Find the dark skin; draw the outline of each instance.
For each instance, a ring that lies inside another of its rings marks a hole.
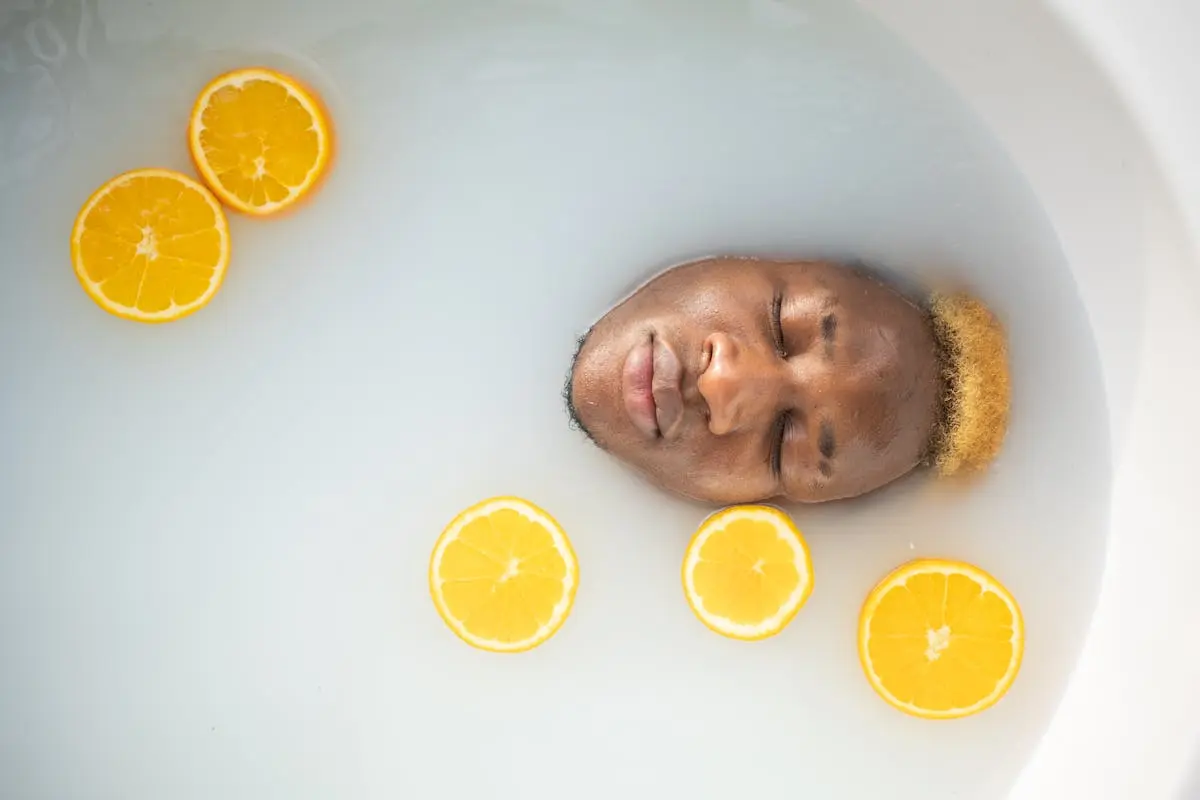
[[[937,422],[941,384],[939,361],[928,314],[895,291],[861,272],[827,262],[778,262],[719,257],[678,267],[659,275],[606,314],[591,330],[576,357],[568,389],[574,416],[595,442],[664,488],[695,499],[717,503],[750,502],[777,498],[798,502],[817,502],[858,496],[898,479],[922,462]]]

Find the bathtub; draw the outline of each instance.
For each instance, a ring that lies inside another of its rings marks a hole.
[[[1193,637],[1178,635],[1200,611],[1187,589],[1200,556],[1187,511],[1192,452],[1198,443],[1196,427],[1186,423],[1186,401],[1172,403],[1178,386],[1194,387],[1200,373],[1184,355],[1200,333],[1193,307],[1196,298],[1198,166],[1194,144],[1200,107],[1188,98],[1200,76],[1175,33],[1200,23],[1195,6],[1183,3],[1010,3],[868,2],[868,6],[953,82],[1005,143],[1049,210],[1083,294],[1104,361],[1116,462],[1110,549],[1099,603],[1081,660],[1051,727],[1013,790],[1013,797],[1200,797],[1197,775],[1200,649]],[[1106,180],[1105,164],[1132,164],[1127,193],[1098,188]],[[1144,289],[1141,324],[1132,325],[1127,291],[1131,274]]]
[[[821,691],[793,695],[787,658],[799,658],[820,608],[802,616],[790,644],[727,650],[696,629],[676,595],[680,541],[593,527],[611,507],[642,502],[646,528],[695,525],[703,511],[667,502],[542,424],[555,400],[499,396],[507,428],[547,438],[517,454],[483,443],[479,460],[507,458],[503,490],[547,497],[580,549],[583,599],[557,640],[522,659],[488,660],[450,640],[429,605],[423,576],[437,527],[473,495],[495,491],[494,473],[465,473],[429,439],[415,439],[416,465],[393,456],[414,440],[387,426],[393,387],[376,377],[394,353],[371,337],[369,322],[396,316],[386,297],[407,287],[382,265],[368,274],[384,285],[351,310],[322,316],[323,245],[339,233],[314,214],[255,228],[233,221],[239,275],[201,315],[154,332],[102,317],[70,276],[64,233],[85,192],[117,169],[157,165],[189,170],[180,122],[200,76],[250,60],[297,71],[328,95],[335,119],[395,122],[354,90],[391,48],[421,50],[422,29],[401,14],[377,29],[376,19],[398,8],[433,17],[453,4],[359,0],[327,12],[283,3],[12,0],[14,12],[0,13],[0,87],[26,102],[19,120],[0,106],[0,220],[14,246],[0,261],[18,289],[1,298],[4,370],[20,378],[0,393],[0,631],[0,796],[25,797],[453,797],[452,779],[507,797],[659,795],[725,796],[739,786],[735,765],[698,760],[686,750],[748,718],[787,729],[805,710],[781,715],[755,693],[761,687],[819,703]],[[1200,8],[1186,0],[978,0],[857,0],[970,107],[1036,198],[1072,276],[1099,354],[1111,457],[1107,510],[1102,572],[1064,676],[1021,763],[980,785],[981,797],[1200,798],[1199,538],[1187,504],[1196,492],[1200,252],[1200,71],[1193,53]],[[436,234],[439,203],[465,209],[500,246],[537,255],[556,234],[507,230],[490,219],[508,200],[497,188],[457,196],[442,176],[469,183],[483,139],[430,133],[462,112],[416,76],[395,91],[419,111],[409,132],[441,165],[401,154],[379,177],[364,167],[360,152],[383,152],[348,123],[327,202],[366,235],[410,237],[419,255],[481,257],[484,246]],[[118,404],[82,423],[75,407],[112,394],[149,415],[156,385],[193,413],[201,432],[185,440],[190,455],[147,467],[129,441],[138,419]],[[418,682],[445,699],[462,685],[497,684],[541,704],[526,720],[516,699],[479,709],[461,698],[453,713],[492,728],[463,739]],[[510,315],[515,345],[547,323],[577,333],[580,315],[603,310],[602,293],[561,284],[561,309]],[[794,797],[807,791],[785,740],[756,777],[757,796]],[[655,3],[530,0],[521,13],[562,6],[600,28]],[[531,790],[506,749],[525,738],[568,754]],[[710,8],[751,9],[759,24],[804,24],[806,0],[723,0]],[[532,176],[523,203],[546,212],[583,199],[552,174]],[[887,714],[838,663],[815,670],[840,691],[862,719]],[[716,701],[729,724],[697,729],[689,685],[737,684]],[[390,205],[368,201],[346,174],[419,186]],[[581,491],[545,453],[560,454],[606,476],[594,493]],[[138,92],[88,92],[88,70],[141,75]],[[133,470],[165,500],[113,497],[120,470]],[[558,380],[565,352],[529,356],[528,380]],[[488,4],[474,3],[475,23],[441,35],[487,37]],[[934,784],[898,787],[896,797],[970,796]],[[520,62],[488,65],[487,82],[524,81]],[[635,662],[686,671],[646,688]],[[591,676],[594,694],[556,697],[574,672]],[[616,614],[644,615],[632,645],[621,640]],[[819,605],[823,559],[832,549],[814,513]],[[682,249],[695,246],[687,217],[664,225]],[[640,256],[601,236],[591,244],[616,260]],[[427,506],[415,518],[396,504],[400,486]],[[805,732],[808,763],[823,760],[821,731]],[[311,390],[314,416],[292,413],[288,399]],[[347,264],[380,256],[350,236]],[[1005,705],[960,729],[980,738]],[[582,120],[589,111],[567,92],[553,100]],[[621,220],[635,228],[656,210],[650,201]],[[455,765],[445,752],[461,740],[473,756]],[[603,286],[615,296],[640,274],[629,273]],[[813,796],[838,796],[836,781],[807,787]],[[211,491],[222,500],[167,516]],[[835,756],[852,770],[865,755],[847,748]],[[79,145],[104,139],[104,164]],[[135,391],[106,375],[110,367],[139,382]],[[424,51],[425,66],[445,67],[444,53]],[[209,408],[194,397],[215,397],[237,409]],[[706,654],[690,662],[669,660],[695,647]],[[928,731],[896,722],[896,737]],[[266,299],[279,304],[247,327]],[[313,363],[334,377],[313,384]],[[601,174],[599,195],[621,184]],[[593,584],[609,605],[588,604]],[[616,128],[631,143],[644,129]]]

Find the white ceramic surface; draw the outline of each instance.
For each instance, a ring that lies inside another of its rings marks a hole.
[[[345,2],[316,4],[108,0],[7,0],[0,7],[0,319],[0,795],[23,798],[162,797],[655,797],[1171,797],[1187,791],[1200,714],[1200,649],[1189,635],[1200,608],[1190,589],[1200,557],[1187,512],[1200,436],[1190,407],[1198,379],[1194,202],[1200,174],[1186,109],[1188,8],[987,0],[969,5],[936,0],[649,2]],[[691,619],[677,584],[683,543],[706,511],[650,491],[566,430],[557,393],[573,336],[628,286],[663,264],[714,250],[856,256],[932,283],[966,283],[987,298],[1013,328],[1017,404],[1009,449],[989,479],[967,493],[915,480],[856,505],[795,511],[814,551],[818,590],[801,616],[780,638],[753,647],[719,640]],[[330,102],[341,146],[334,176],[311,207],[278,222],[234,220],[235,264],[213,306],[179,325],[149,329],[106,317],[80,292],[67,264],[66,234],[79,203],[106,176],[138,165],[188,166],[181,134],[192,95],[217,70],[260,61],[304,75]],[[1024,603],[1031,640],[1023,675],[1002,705],[970,721],[933,726],[896,715],[869,692],[853,655],[853,620],[863,593],[889,566],[923,553],[968,557],[1002,576]],[[542,503],[566,525],[582,560],[579,604],[562,632],[544,647],[514,659],[474,653],[444,630],[425,595],[424,566],[437,531],[463,504],[505,491]]]
[[[1195,451],[1200,439],[1188,399],[1200,383],[1196,360],[1188,355],[1200,335],[1195,311],[1200,198],[1200,104],[1196,99],[1200,70],[1188,40],[1200,22],[1200,8],[1190,2],[1074,2],[959,5],[905,0],[867,3],[967,97],[1033,184],[1055,225],[1089,310],[1106,369],[1117,454],[1109,558],[1095,621],[1071,686],[1043,742],[1013,791],[1020,797],[1199,797],[1197,721],[1200,717],[1200,644],[1179,632],[1193,628],[1200,602],[1188,589],[1200,564],[1200,544],[1190,520]],[[1133,302],[1128,294],[1131,278],[1144,280],[1145,294]],[[1120,190],[1111,182],[1124,174],[1132,181]],[[1105,237],[1131,234],[1124,247]],[[1125,204],[1113,219],[1102,216]]]

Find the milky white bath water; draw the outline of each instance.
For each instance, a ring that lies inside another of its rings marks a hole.
[[[0,13],[0,325],[0,795],[17,798],[182,798],[1000,797],[1051,717],[1083,639],[1103,565],[1110,457],[1097,355],[1068,270],[1037,200],[965,106],[898,43],[844,2],[395,2],[263,3],[54,0],[8,4]],[[1008,445],[987,478],[969,486],[915,478],[862,501],[793,510],[812,548],[817,586],[808,606],[778,638],[752,645],[717,638],[691,616],[678,577],[685,542],[709,510],[659,494],[569,430],[559,393],[576,336],[616,298],[665,265],[708,253],[855,258],[929,285],[969,287],[989,302],[1011,330],[1015,406]],[[281,220],[232,219],[233,259],[225,286],[207,310],[176,324],[148,328],[106,316],[81,291],[68,263],[68,229],[87,193],[116,172],[145,165],[189,169],[183,135],[193,95],[218,71],[259,62],[298,74],[326,97],[340,148],[331,178],[313,202]],[[1007,699],[981,716],[947,724],[908,719],[877,699],[862,676],[855,650],[856,617],[865,594],[889,569],[917,555],[968,559],[998,576],[1022,603],[1029,631],[1024,668]],[[440,623],[427,594],[426,563],[437,533],[463,506],[495,493],[519,493],[554,513],[572,537],[582,568],[576,609],[559,635],[533,653],[507,658],[469,650]]]

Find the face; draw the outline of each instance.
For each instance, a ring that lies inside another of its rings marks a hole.
[[[907,473],[921,461],[936,423],[941,373],[928,315],[891,289],[860,273],[829,263],[714,259],[674,268],[652,280],[602,318],[589,333],[575,360],[568,389],[576,418],[598,445],[640,470],[655,483],[689,497],[719,503],[747,502],[776,498],[808,503],[852,497],[879,487]]]

